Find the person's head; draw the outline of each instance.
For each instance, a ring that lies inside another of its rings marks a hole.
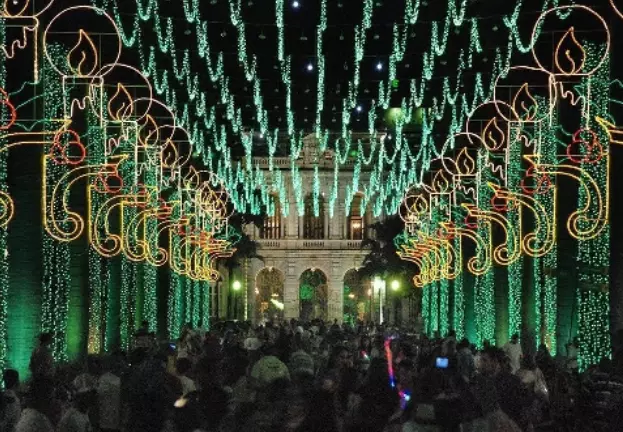
[[[176,362],[176,370],[178,375],[183,376],[187,374],[191,369],[192,365],[191,361],[187,358],[179,358]]]
[[[340,370],[348,368],[352,361],[352,357],[350,353],[346,347],[342,346],[335,346],[329,358],[328,365],[330,369],[338,369]]]
[[[450,330],[448,334],[448,337],[453,338],[457,337],[456,336],[456,331],[454,330]]]
[[[44,333],[39,334],[39,342],[40,346],[47,347],[51,345],[53,341],[53,337],[52,333],[48,332]]]
[[[17,388],[19,384],[19,374],[17,370],[12,369],[8,369],[3,372],[3,380],[5,388],[9,390],[13,390]]]
[[[141,328],[146,329],[150,326],[149,325],[148,321],[144,320],[141,323]]]
[[[516,333],[512,335],[511,339],[511,343],[516,344],[518,343],[519,339],[519,335]]]
[[[505,355],[503,351],[497,348],[493,347],[488,347],[483,350],[481,355],[480,368],[480,372],[484,375],[490,376],[494,376],[501,372],[505,361]]]

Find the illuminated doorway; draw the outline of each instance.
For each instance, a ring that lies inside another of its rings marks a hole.
[[[309,269],[301,274],[299,287],[300,299],[300,319],[304,321],[309,321],[313,319],[319,319],[326,320],[328,316],[328,295],[327,276],[321,270],[315,269]]]
[[[267,267],[257,272],[255,293],[256,297],[255,306],[255,312],[256,322],[263,323],[270,321],[282,321],[284,317],[284,276],[282,272],[272,267]]]
[[[369,284],[360,277],[356,269],[351,269],[344,275],[343,302],[344,306],[343,315],[343,321],[354,325],[358,320],[365,321],[369,315],[370,299],[369,292]]]

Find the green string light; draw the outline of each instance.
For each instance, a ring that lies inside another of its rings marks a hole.
[[[579,341],[579,366],[581,371],[585,370],[588,366],[599,363],[602,359],[611,357],[610,322],[609,268],[610,262],[610,229],[608,225],[605,230],[596,238],[578,243],[578,293],[579,323],[578,335]],[[600,143],[608,143],[608,138],[604,131],[595,123],[594,114],[607,117],[609,100],[609,59],[590,79],[590,83],[584,80],[584,89],[590,86],[592,103],[596,109],[588,120],[592,130],[597,133]],[[608,159],[604,158],[601,162],[593,164],[583,163],[582,168],[597,181],[602,191],[608,190],[608,183],[607,169]],[[603,53],[604,47],[587,44],[587,68],[597,64]],[[578,208],[583,208],[587,200],[586,191],[581,187],[578,198]],[[597,217],[596,211],[592,205],[588,218],[589,222]]]
[[[465,336],[465,310],[464,289],[465,291],[464,283],[463,268],[457,269],[458,275],[453,281],[452,285],[453,287],[453,328],[456,333],[457,340],[462,340]],[[454,241],[454,246],[457,251],[461,251],[461,237],[457,236]]]
[[[9,270],[8,256],[7,232],[5,229],[0,230],[0,371],[6,368],[8,352],[8,306],[9,284],[8,270]],[[7,176],[8,172],[7,159],[7,155],[4,151],[0,156],[0,191],[8,193]],[[0,87],[6,88],[6,72],[5,63],[3,60],[0,64]],[[4,46],[6,38],[6,29],[4,20],[0,20],[0,46]],[[0,114],[3,118],[7,118],[6,106],[3,104],[0,108]],[[0,147],[6,146],[6,138],[0,137]]]
[[[161,19],[158,0],[151,0],[145,5],[138,0],[131,36],[122,30],[124,43],[129,46],[137,45],[143,70],[153,78],[157,93],[164,96],[167,103],[178,106],[178,111],[181,115],[180,124],[188,128],[194,141],[202,154],[219,154],[219,174],[228,180],[229,189],[236,189],[239,184],[245,183],[245,194],[233,201],[239,209],[247,207],[253,212],[258,212],[260,207],[252,205],[250,191],[270,186],[256,183],[246,175],[232,179],[229,154],[222,145],[208,142],[205,137],[212,135],[200,131],[204,126],[209,130],[215,127],[214,107],[207,111],[205,97],[198,89],[198,74],[193,74],[188,49],[179,51],[182,61],[175,46],[174,27],[171,19]],[[458,7],[455,0],[449,0],[446,17],[441,25],[437,22],[431,23],[431,49],[425,56],[425,66],[419,88],[408,98],[407,119],[423,103],[426,84],[432,78],[435,59],[446,51],[451,26],[459,28],[470,22],[469,67],[473,62],[473,53],[483,50],[478,40],[477,19],[467,19],[467,2],[462,0]],[[434,115],[428,117],[424,129],[432,131],[434,124],[442,118],[445,104],[452,104],[453,120],[448,135],[452,135],[468,113],[489,94],[495,77],[508,65],[517,40],[510,32],[505,58],[498,48],[491,74],[491,84],[485,88],[482,84],[482,74],[477,72],[474,97],[471,104],[466,103],[465,95],[460,98],[462,109],[454,109],[466,62],[461,60],[458,70],[454,95],[450,96],[449,77],[445,79],[442,101],[433,100]],[[241,114],[229,89],[229,79],[224,76],[222,54],[213,63],[207,36],[207,23],[199,19],[198,2],[185,1],[183,5],[186,20],[195,27],[200,57],[205,63],[211,80],[217,87],[232,131],[243,139],[244,130]],[[266,134],[268,129],[267,114],[264,108],[253,56],[247,55],[246,32],[240,0],[229,0],[230,19],[238,34],[238,59],[247,79],[253,82],[253,96],[259,130]],[[361,23],[355,30],[355,52],[353,77],[348,86],[348,94],[342,105],[343,138],[349,138],[347,127],[350,123],[351,111],[357,103],[359,89],[360,63],[363,56],[375,6],[372,1],[365,0]],[[382,106],[387,107],[397,64],[403,60],[407,44],[409,29],[418,22],[421,0],[407,0],[405,4],[404,25],[394,27],[394,41],[389,63],[388,80],[379,83],[379,100]],[[283,82],[286,87],[286,116],[289,134],[293,136],[294,114],[290,108],[292,82],[289,75],[290,60],[285,58],[283,28],[283,0],[276,0],[277,51]],[[399,176],[391,182],[382,182],[376,177],[372,177],[368,188],[363,188],[367,194],[383,197],[386,205],[380,202],[375,207],[379,213],[384,209],[390,212],[396,211],[399,196],[407,185],[407,176]],[[324,104],[324,57],[322,53],[322,34],[327,25],[325,3],[321,7],[320,23],[317,28],[317,64],[319,76],[317,94],[316,133],[317,137],[325,137],[319,126]],[[420,151],[412,159],[411,165],[423,174],[432,155],[438,156],[430,132],[422,133]],[[151,20],[158,40],[158,47],[150,47],[148,56],[142,50],[140,24]],[[173,75],[165,68],[159,75],[156,63],[157,52],[171,56]],[[187,92],[189,104],[182,103],[170,79],[176,79]],[[115,1],[113,12],[119,28],[125,28]],[[506,17],[506,23],[514,23],[511,30],[516,31],[517,27],[514,16]],[[297,195],[303,193],[294,182],[294,190]],[[522,2],[518,2],[515,12],[518,16]],[[410,155],[410,146],[404,146],[403,151]],[[96,3],[105,7],[111,3],[104,1]],[[549,7],[550,2],[545,0],[543,8]],[[411,86],[418,88],[414,79]],[[273,167],[272,156],[268,164]]]
[[[42,293],[42,318],[41,327],[43,332],[50,332],[54,334],[52,353],[56,361],[67,362],[67,326],[69,299],[71,258],[68,243],[58,243],[43,231],[42,236],[43,270]],[[45,119],[61,118],[64,98],[64,94],[60,83],[48,62],[45,62],[43,68],[43,83],[45,90],[43,113]],[[47,176],[47,185],[56,185],[67,171],[67,167],[53,163],[49,163],[43,175]],[[60,59],[64,54],[63,49],[56,45],[48,46],[48,53],[54,59]],[[60,226],[66,228],[62,211],[59,206],[54,206],[52,217],[56,218]],[[51,195],[51,190],[41,192],[47,194]]]
[[[495,280],[494,273],[495,269],[492,266],[484,275],[475,277],[474,296],[474,305],[476,317],[476,342],[477,346],[481,347],[485,341],[495,343],[495,326],[496,320],[495,307],[494,284]],[[482,208],[487,208],[493,196],[491,188],[486,184],[494,180],[487,166],[488,154],[484,149],[480,149],[478,156],[478,166],[482,177],[479,183],[478,188],[479,205]],[[478,220],[478,234],[483,238],[485,246],[490,244],[491,226],[489,222]],[[478,255],[483,252],[477,251]]]
[[[508,311],[509,317],[508,338],[515,334],[521,334],[522,316],[522,296],[524,264],[524,258],[521,256],[518,260],[510,264],[507,269],[508,293]],[[509,190],[516,193],[521,192],[521,179],[523,174],[522,163],[522,144],[521,140],[513,140],[510,142],[509,157],[509,162],[507,174],[508,180]],[[519,227],[521,214],[518,208],[510,208],[507,212],[506,216],[510,225],[515,227]],[[509,250],[513,250],[520,245],[512,244],[516,241],[520,242],[522,240],[510,237],[508,246]],[[519,133],[529,133],[525,130],[518,130],[517,133],[511,132],[511,137],[518,136]]]

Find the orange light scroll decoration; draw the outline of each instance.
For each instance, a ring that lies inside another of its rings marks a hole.
[[[126,233],[125,220],[124,216],[127,208],[139,208],[144,207],[148,199],[148,192],[145,190],[140,190],[134,193],[118,194],[110,198],[103,203],[91,219],[91,224],[89,232],[89,240],[94,249],[102,256],[110,258],[118,255],[124,250],[125,242],[124,237]],[[112,233],[110,223],[113,212],[118,212],[118,221],[119,229],[118,233]]]
[[[495,196],[508,201],[516,203],[519,211],[519,231],[521,235],[522,252],[533,257],[543,257],[552,250],[556,243],[556,189],[554,188],[552,197],[554,208],[553,214],[548,214],[547,210],[542,203],[530,195],[511,191],[505,188],[502,188],[494,184],[489,185],[494,191]],[[534,219],[534,230],[528,233],[523,233],[523,212],[526,210],[530,211]]]
[[[564,164],[565,165],[546,164],[540,163],[537,158],[530,156],[524,156],[528,161],[534,165],[536,174],[545,174],[555,176],[564,176],[574,180],[586,191],[586,201],[583,207],[573,212],[569,217],[567,221],[567,228],[570,234],[575,238],[583,241],[592,239],[600,235],[603,230],[607,227],[609,219],[610,197],[609,190],[610,162],[609,157],[606,153],[603,157],[606,168],[606,191],[601,190],[596,180],[585,170],[580,166]],[[589,216],[591,208],[596,209],[597,217],[592,219]]]
[[[53,185],[47,185],[47,167],[51,158],[48,154],[43,159],[42,194],[43,216],[43,224],[46,232],[55,239],[62,242],[69,242],[75,240],[81,236],[86,226],[83,217],[78,213],[69,209],[69,197],[73,185],[82,180],[97,176],[104,169],[112,174],[118,172],[118,165],[126,159],[119,157],[104,165],[86,165],[77,167],[67,172]],[[64,217],[59,219],[61,213]]]
[[[484,275],[492,266],[491,252],[490,245],[479,233],[471,229],[463,228],[451,223],[442,223],[441,225],[450,236],[466,238],[472,241],[476,246],[476,255],[467,261],[467,268],[473,275],[478,276]],[[490,230],[490,223],[485,221],[485,222]]]
[[[521,227],[514,227],[502,213],[498,212],[481,209],[474,205],[466,205],[463,206],[467,209],[469,216],[474,218],[488,221],[495,224],[500,227],[504,235],[503,241],[498,245],[494,247],[493,242],[493,236],[490,236],[491,248],[493,252],[493,261],[498,265],[508,266],[517,261],[521,256],[521,239],[520,237]],[[499,189],[493,188],[496,193]]]

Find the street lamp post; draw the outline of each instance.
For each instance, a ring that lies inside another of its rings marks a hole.
[[[378,295],[379,303],[379,322],[381,325],[384,321],[384,315],[383,311],[386,291],[386,282],[382,279],[378,277],[375,277],[373,284],[375,295]]]
[[[239,280],[235,280],[232,284],[233,294],[233,318],[237,320],[238,314],[238,297],[239,297],[238,293],[242,287],[242,285],[240,281]]]

